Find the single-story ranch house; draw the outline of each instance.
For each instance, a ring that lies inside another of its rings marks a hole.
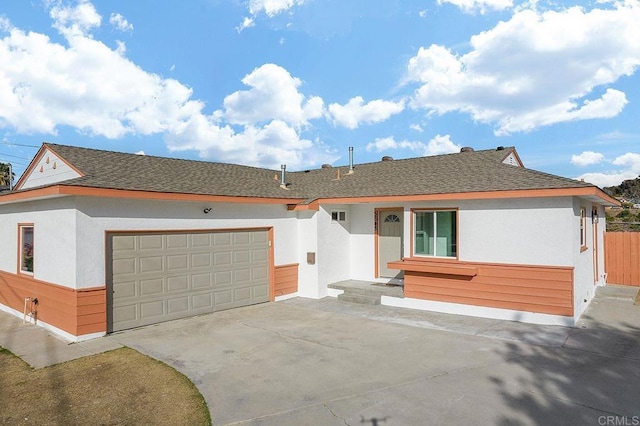
[[[291,172],[228,164],[144,156],[44,143],[12,192],[0,194],[0,308],[41,325],[70,340],[81,341],[111,332],[173,319],[291,297],[321,298],[339,293],[328,285],[347,280],[404,283],[401,294],[381,298],[384,305],[548,324],[573,324],[593,297],[596,285],[605,285],[603,230],[604,207],[619,203],[594,185],[525,168],[514,147],[477,151],[464,147],[460,153],[398,160],[385,157],[379,162],[354,165],[351,149],[349,166]]]

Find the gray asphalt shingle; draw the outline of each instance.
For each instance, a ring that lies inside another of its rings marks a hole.
[[[280,171],[232,164],[177,159],[130,154],[53,144],[46,144],[55,152],[82,172],[85,176],[59,183],[64,185],[159,192],[271,198],[304,199],[308,202],[320,198],[393,196],[542,189],[553,189],[594,187],[588,183],[501,163],[515,148],[496,149],[360,164],[354,165],[355,172],[349,176],[347,166],[324,168],[287,173],[288,190],[281,189],[279,182]]]

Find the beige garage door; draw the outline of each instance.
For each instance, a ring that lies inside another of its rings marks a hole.
[[[108,332],[116,331],[206,313],[269,301],[269,242],[267,230],[246,230],[229,232],[111,233],[107,237],[107,296]]]

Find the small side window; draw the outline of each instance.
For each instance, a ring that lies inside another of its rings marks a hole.
[[[34,270],[34,229],[33,225],[19,225],[19,236],[20,272],[24,273],[33,274]]]
[[[346,221],[346,212],[344,211],[333,211],[331,212],[332,222],[342,222]]]

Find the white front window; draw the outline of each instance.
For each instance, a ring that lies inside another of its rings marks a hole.
[[[429,211],[425,210],[423,211],[414,211],[414,226],[415,232],[413,245],[414,249],[414,255],[419,256],[448,257],[454,258],[457,257],[457,211],[453,210],[445,210]]]

